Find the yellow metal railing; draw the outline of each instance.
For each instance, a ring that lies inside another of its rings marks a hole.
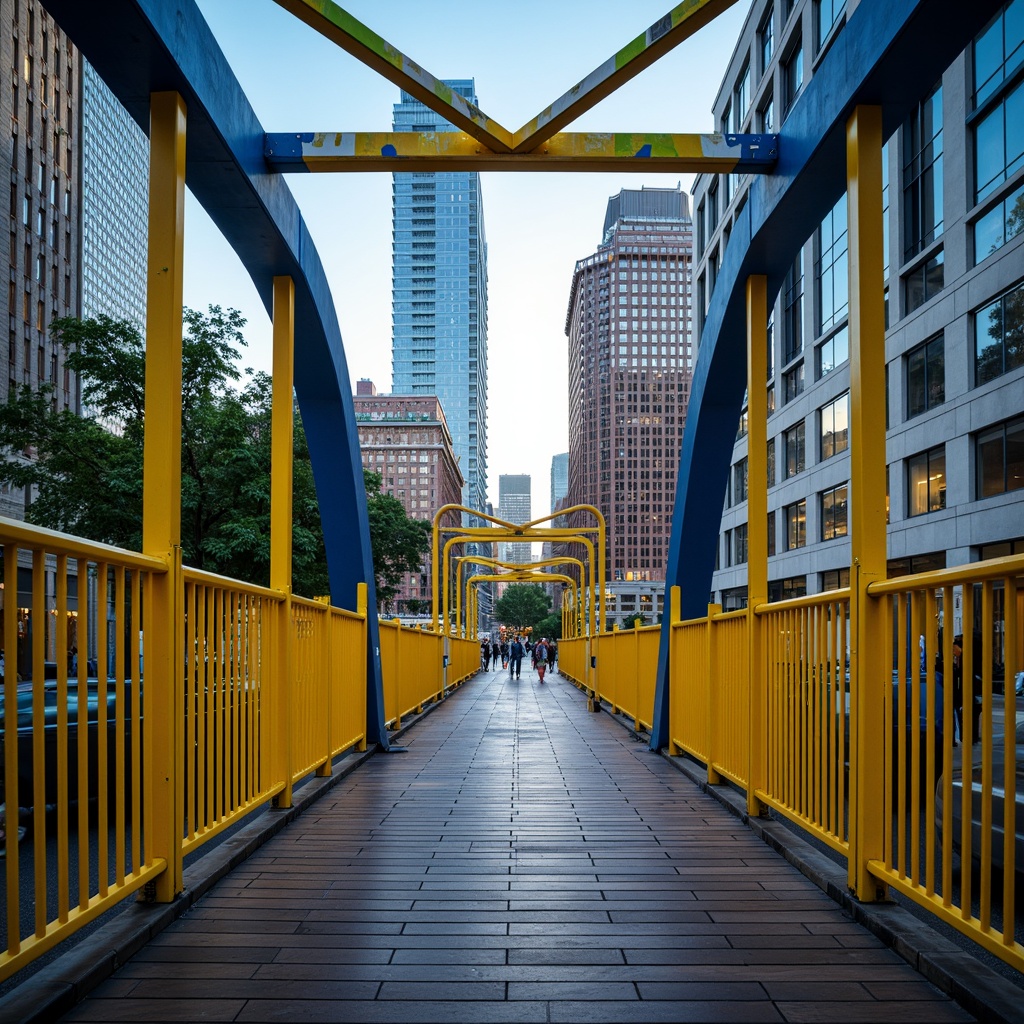
[[[330,774],[332,760],[349,749],[366,749],[366,587],[354,612],[172,564],[4,519],[1,523],[4,673],[0,714],[0,793],[5,909],[1,915],[0,980],[5,979],[89,921],[149,883],[156,883],[200,845],[273,799],[290,804],[292,786],[313,773]],[[385,714],[397,729],[401,717],[464,681],[480,668],[476,642],[381,624],[381,653],[386,685]],[[146,672],[146,655],[153,645],[153,581],[171,577],[177,586],[173,673]],[[169,856],[155,856],[162,828],[172,836]],[[172,823],[158,820],[161,799],[174,810]],[[159,691],[173,679],[181,682],[169,699]],[[170,716],[149,710],[173,706]]]
[[[855,609],[849,588],[758,607],[752,611],[723,614],[713,605],[705,619],[671,622],[670,749],[704,762],[711,782],[726,778],[745,790],[752,776],[766,780],[752,795],[849,859],[853,874],[854,833],[862,831],[859,848],[880,851],[865,866],[881,886],[892,886],[1021,971],[1024,955],[1015,899],[1024,869],[1024,796],[1018,774],[1024,738],[1024,702],[1015,691],[1015,675],[1024,669],[1024,555],[869,584],[867,600],[878,603],[872,613],[886,627],[870,639],[891,666],[884,678],[858,679]],[[867,686],[866,703],[884,708],[884,729],[858,738],[858,686]],[[762,679],[750,680],[750,616],[756,616]],[[882,821],[879,841],[873,844],[871,832],[875,820]],[[859,819],[858,805],[882,813]],[[759,749],[765,763],[751,764]]]

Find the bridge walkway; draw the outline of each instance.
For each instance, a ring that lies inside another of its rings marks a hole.
[[[974,1019],[844,911],[730,812],[606,713],[590,714],[582,693],[556,675],[541,684],[528,669],[517,682],[501,671],[478,675],[404,735],[407,752],[372,757],[219,883],[191,912],[164,930],[63,1019],[71,1021],[733,1021],[961,1021]]]

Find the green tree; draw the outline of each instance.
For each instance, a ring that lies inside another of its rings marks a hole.
[[[549,614],[551,602],[541,586],[534,584],[510,584],[496,603],[494,609],[494,616],[497,621],[515,629],[534,627]]]
[[[63,319],[51,324],[51,334],[65,349],[67,366],[80,376],[85,417],[56,409],[54,386],[15,387],[0,410],[0,449],[9,460],[0,465],[0,481],[35,490],[26,518],[36,524],[138,551],[141,542],[145,353],[141,333],[132,323],[103,316],[87,320]],[[237,311],[211,306],[207,314],[185,309],[182,364],[182,544],[185,564],[264,585],[269,579],[270,467],[272,381],[268,375],[237,370],[245,321]],[[293,590],[303,595],[330,592],[319,510],[304,429],[297,418],[294,433],[293,516]],[[408,530],[386,505],[377,509],[378,527],[374,535],[374,563],[389,567],[402,559],[391,550],[403,547]]]
[[[562,623],[562,617],[561,612],[549,614],[538,622],[534,628],[535,635],[539,635],[558,640],[561,639]]]
[[[623,618],[621,625],[623,629],[634,629],[647,624],[646,616],[642,613],[638,612],[632,614]]]
[[[378,611],[390,610],[405,573],[420,573],[424,557],[429,548],[432,528],[431,522],[409,517],[402,503],[393,496],[381,493],[382,478],[379,474],[364,469],[364,483],[366,488],[371,542],[373,551]]]

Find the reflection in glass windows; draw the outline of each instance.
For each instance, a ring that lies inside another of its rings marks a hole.
[[[804,256],[802,247],[787,273],[783,287],[783,327],[784,363],[788,363],[803,350],[803,300]]]
[[[909,314],[939,293],[944,288],[944,256],[941,250],[920,264],[904,278],[906,301],[906,312]]]
[[[784,511],[787,537],[787,550],[793,550],[804,547],[806,543],[806,500],[801,500],[785,507]]]
[[[783,376],[783,382],[785,402],[790,402],[802,393],[804,389],[804,363],[801,361],[788,370]]]
[[[825,541],[847,536],[848,484],[840,485],[820,493],[821,539]]]
[[[804,471],[805,467],[805,424],[802,420],[784,432],[784,438],[786,462],[786,478],[790,478]]]
[[[782,62],[782,75],[784,112],[783,117],[787,116],[803,84],[803,63],[802,42],[799,36]]]
[[[904,243],[903,259],[907,260],[919,253],[941,235],[943,228],[943,211],[942,204],[943,186],[942,89],[940,85],[920,104],[904,125],[903,139]]]
[[[979,499],[1024,488],[1024,417],[1019,417],[997,425],[979,433],[976,438],[977,495]]]
[[[910,351],[906,357],[907,405],[907,417],[911,418],[944,403],[944,336],[941,334]]]
[[[816,351],[816,372],[818,378],[824,377],[847,361],[849,354],[848,326],[844,325],[841,329],[818,345]]]
[[[816,7],[816,43],[815,52],[820,51],[831,33],[835,25],[845,10],[845,0],[817,0]]]
[[[849,392],[840,396],[820,410],[820,456],[823,461],[847,450],[849,442]]]
[[[847,220],[847,198],[845,193],[818,227],[818,251],[820,255],[816,271],[819,305],[818,334],[830,329],[848,313],[849,303],[848,239]]]
[[[774,556],[776,553],[776,512],[773,510],[768,513],[767,522],[767,556]]]
[[[999,102],[978,121],[974,128],[975,148],[975,202],[981,202],[1005,181],[1016,173],[1024,164],[1024,132],[1020,129],[1024,121],[1024,81],[1007,93]]]
[[[998,202],[974,223],[974,263],[979,263],[1011,240],[1024,229],[1024,184]]]
[[[944,445],[940,445],[907,460],[908,516],[913,517],[944,509],[946,502],[946,465]]]
[[[1003,84],[1024,60],[1024,0],[1012,0],[1003,9],[975,39],[973,46],[973,79],[975,107],[979,106],[996,93]]]
[[[988,305],[978,310],[974,317],[975,343],[975,385],[979,386],[1004,374],[1024,364],[1024,283],[1004,294]]]

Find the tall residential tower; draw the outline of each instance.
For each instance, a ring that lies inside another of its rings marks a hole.
[[[480,512],[486,508],[487,476],[487,258],[479,175],[473,171],[400,173],[393,176],[393,393],[435,395],[442,404],[465,482],[462,503]],[[453,131],[455,127],[403,90],[394,110],[394,131]],[[471,103],[477,104],[474,81],[452,80],[445,83]]]

